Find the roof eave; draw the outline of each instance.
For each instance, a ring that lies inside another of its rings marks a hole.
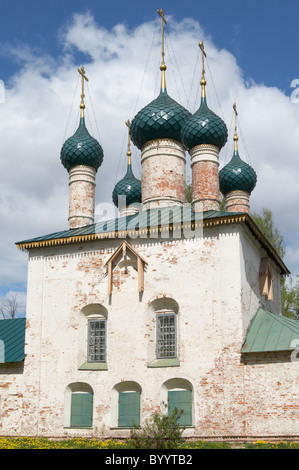
[[[155,233],[162,230],[163,225],[157,226],[147,226],[134,229],[123,228],[106,232],[79,234],[74,229],[74,234],[69,236],[58,236],[66,232],[56,232],[52,238],[40,237],[40,239],[34,239],[17,242],[16,245],[20,250],[26,250],[44,248],[52,246],[75,244],[83,242],[87,242],[106,239],[116,239],[121,238],[122,240],[129,237],[141,237],[145,235],[146,239],[151,233]],[[203,227],[218,226],[227,224],[244,223],[249,229],[251,233],[261,244],[268,254],[275,262],[279,267],[282,275],[289,275],[290,271],[279,256],[276,251],[252,219],[248,213],[217,213],[215,210],[215,216],[211,216],[201,219]],[[170,230],[181,227],[184,222],[177,222],[169,225]],[[195,227],[196,221],[192,220],[186,222],[191,229]],[[94,224],[92,227],[96,230],[96,224]],[[184,226],[186,225],[185,221]]]

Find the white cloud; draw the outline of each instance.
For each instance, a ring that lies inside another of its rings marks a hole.
[[[0,177],[0,208],[2,232],[0,247],[1,268],[0,273],[0,284],[23,282],[26,278],[27,257],[17,251],[14,242],[67,228],[68,194],[68,176],[60,161],[60,150],[64,140],[75,131],[79,119],[80,85],[76,68],[84,64],[89,81],[86,93],[86,121],[92,135],[100,140],[104,150],[104,161],[97,175],[96,204],[110,200],[114,185],[124,174],[126,163],[126,121],[158,94],[160,83],[159,67],[161,56],[159,21],[142,24],[133,30],[119,23],[110,31],[95,22],[89,13],[82,15],[76,14],[60,32],[61,56],[55,59],[25,46],[10,50],[21,62],[20,70],[11,80],[5,91],[5,103],[0,105],[1,134],[0,149],[1,170]],[[278,89],[266,87],[251,80],[246,82],[235,58],[227,50],[217,50],[209,37],[204,37],[200,25],[190,18],[177,23],[168,18],[166,37],[167,88],[170,96],[194,112],[199,105],[200,95],[198,84],[201,77],[201,62],[197,42],[203,38],[208,58],[206,69],[208,102],[211,109],[222,116],[232,133],[232,102],[237,101],[240,128],[246,147],[240,137],[240,155],[247,161],[247,148],[251,163],[258,175],[258,184],[252,196],[252,209],[270,208],[274,214],[274,220],[289,242],[287,259],[299,274],[298,243],[298,226],[299,214],[297,177],[299,170],[299,133],[298,129],[299,105],[294,103]],[[232,134],[220,157],[221,166],[231,158],[233,145]],[[135,174],[140,177],[140,152],[133,147],[133,162]],[[77,53],[87,55],[85,64],[76,63]]]

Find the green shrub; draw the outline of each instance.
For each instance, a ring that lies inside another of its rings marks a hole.
[[[151,417],[147,420],[142,428],[134,426],[130,442],[132,448],[137,449],[172,449],[177,448],[183,444],[184,442],[182,435],[184,428],[179,426],[178,422],[179,418],[183,411],[179,412],[179,410],[174,409],[170,416],[158,412],[154,412]]]

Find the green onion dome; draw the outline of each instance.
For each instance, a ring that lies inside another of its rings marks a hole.
[[[182,128],[181,135],[181,139],[186,148],[190,149],[198,145],[207,144],[213,145],[221,149],[225,144],[227,140],[228,134],[226,125],[223,120],[208,108],[205,95],[201,99],[201,104],[198,110],[190,117],[186,120]]]
[[[256,184],[257,180],[257,176],[253,168],[242,160],[239,155],[238,149],[235,149],[233,156],[230,162],[220,170],[219,174],[219,178],[220,192],[224,195],[232,191],[245,191],[250,194],[253,190]]]
[[[119,196],[126,196],[126,207],[135,203],[141,203],[141,181],[136,178],[133,173],[132,168],[130,163],[128,163],[127,171],[125,176],[116,185],[113,191],[112,196],[113,203],[118,207],[118,200]]]
[[[132,142],[140,149],[148,141],[160,139],[171,139],[181,141],[181,129],[182,123],[192,114],[180,105],[167,94],[166,87],[161,89],[159,96],[140,111],[137,114],[132,120],[130,132]]]
[[[60,156],[63,166],[68,170],[73,167],[79,165],[84,165],[93,167],[97,169],[101,166],[103,159],[103,151],[101,146],[95,138],[90,135],[85,125],[85,118],[81,117],[78,129],[73,136],[66,140],[61,150],[61,154]]]

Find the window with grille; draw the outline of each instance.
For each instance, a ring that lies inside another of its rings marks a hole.
[[[106,362],[106,319],[93,319],[88,321],[88,362]]]
[[[157,314],[157,345],[156,352],[157,358],[173,358],[177,356],[176,339],[176,314],[165,314]]]

